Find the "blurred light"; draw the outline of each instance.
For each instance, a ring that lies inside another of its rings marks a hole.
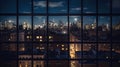
[[[7,21],[11,23],[12,21],[13,20],[9,20]]]
[[[74,18],[75,21],[77,21],[77,18]]]
[[[65,34],[68,32],[64,31],[61,33]]]
[[[39,39],[39,36],[36,36],[36,39]]]

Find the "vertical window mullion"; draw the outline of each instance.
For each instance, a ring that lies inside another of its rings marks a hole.
[[[110,58],[111,56],[110,61],[110,67],[112,67],[112,43],[113,45],[112,40],[112,2],[114,1],[110,0],[110,30],[111,34],[109,35],[111,35],[110,39],[111,37],[110,42]]]
[[[19,27],[18,29],[19,26],[18,21],[19,23],[18,19],[19,21],[18,16],[19,7],[18,9],[19,6],[17,5],[19,5],[18,0],[16,0],[16,11],[17,9],[16,14],[17,17],[16,18],[17,30],[17,34],[16,32],[17,36],[17,67],[19,67],[19,52],[18,54],[19,50]]]
[[[68,67],[70,67],[69,62],[70,64],[70,60],[71,61],[69,56],[70,54],[70,35],[69,22],[69,16],[70,12],[69,14],[69,7],[70,9],[69,5],[70,7],[69,2],[71,0],[67,0],[67,7],[68,5],[67,11],[67,15],[68,27],[68,32],[67,30],[68,34],[68,41],[67,46],[68,44],[67,48],[68,46]]]
[[[81,67],[83,67],[83,4],[83,0],[81,0],[81,40],[82,38],[81,43],[81,52],[82,54],[81,55],[82,59],[79,61],[82,61],[81,63]]]
[[[49,42],[49,37],[48,30],[48,26],[49,22],[48,21],[49,17],[48,13],[48,9],[49,5],[48,7],[49,3],[49,0],[46,0],[46,7],[47,5],[46,10],[46,16],[47,14],[46,18],[47,22],[46,20],[47,24],[47,29],[46,27],[47,31],[47,48],[46,46],[47,50],[47,56],[46,61],[47,65],[46,66],[48,67],[49,58],[48,60],[49,57],[48,54]]]
[[[34,37],[33,32],[34,32],[33,29],[33,11],[34,7],[33,4],[33,0],[31,0],[31,16],[32,14],[31,18],[32,28],[32,58],[31,63],[32,67],[34,67],[34,63],[33,52],[33,35]]]

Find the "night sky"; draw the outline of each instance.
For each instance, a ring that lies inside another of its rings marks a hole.
[[[48,5],[49,9],[48,7],[48,12],[51,13],[67,13],[68,7],[67,9],[68,5],[67,0],[49,0]],[[0,13],[16,13],[16,0],[0,0]],[[83,13],[96,13],[96,0],[83,0]],[[33,12],[36,13],[46,13],[46,6],[47,8],[46,0],[34,0],[33,5],[34,5],[33,8],[34,6],[33,10],[34,8]],[[32,4],[31,1],[32,0],[19,0],[19,13],[27,13],[27,14],[31,13],[32,6],[30,5]],[[81,12],[81,0],[70,0],[69,3],[69,10],[70,14],[80,14]],[[109,12],[110,8],[110,0],[98,0],[98,4],[99,2],[98,7],[99,8],[98,11],[100,13],[109,13],[110,11]],[[113,13],[120,13],[120,0],[113,0]],[[53,17],[57,23],[60,20],[64,22],[67,22],[67,16],[49,16],[49,21],[53,20]],[[42,20],[47,18],[44,16],[36,16],[38,17],[34,17],[34,23],[36,24],[40,24],[38,23],[42,22],[44,21]],[[20,22],[18,23],[21,23],[25,21],[26,22],[31,22],[30,18],[31,20],[31,17],[29,16],[24,16],[26,17],[20,16],[19,18]],[[94,18],[90,16],[86,18],[85,16],[83,19],[84,21],[85,19],[84,24],[87,23],[93,23],[93,21],[97,18]],[[108,23],[108,18],[110,17],[102,17],[103,18],[99,21],[102,25],[102,23]],[[6,19],[7,21],[8,19],[9,21],[10,17],[11,16],[7,17],[0,16],[0,21],[2,21]],[[79,17],[71,16],[70,18],[70,22],[74,22],[75,17],[76,18],[80,19],[80,15]],[[116,21],[117,20],[114,20],[114,24]],[[14,19],[10,19],[12,20],[14,20]],[[93,20],[90,20],[91,19]]]

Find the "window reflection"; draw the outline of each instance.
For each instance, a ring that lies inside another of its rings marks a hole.
[[[70,39],[70,42],[80,42],[82,38],[81,33],[81,19],[80,18],[82,17],[78,16],[70,16],[69,19],[70,17],[69,22],[70,20],[69,25],[70,33],[69,31],[70,37],[69,35]]]
[[[16,13],[16,0],[0,0],[0,13]]]
[[[120,38],[118,37],[120,37],[119,33],[120,35],[120,17],[118,16],[113,16],[112,19],[112,38],[113,42],[120,42]]]
[[[83,13],[90,14],[92,13],[96,13],[96,0],[83,0]]]
[[[53,41],[58,42],[56,41],[67,42],[68,40],[68,26],[67,17],[65,16],[49,16],[49,25],[48,23],[49,33],[48,32],[49,36],[53,36],[52,37],[49,41],[55,42]]]
[[[31,41],[32,39],[32,31],[31,20],[31,16],[19,16],[19,41]]]
[[[9,41],[13,41],[11,42],[16,41],[17,41],[17,34],[16,31],[17,33],[16,29],[17,31],[16,23],[16,17],[14,16],[0,16],[0,41],[2,42]]]
[[[111,37],[109,36],[111,35],[110,32],[111,31],[110,28],[110,17],[108,16],[99,16],[98,19],[98,41],[101,42],[110,42]]]
[[[49,11],[47,12],[52,13],[67,13],[67,9],[68,3],[67,5],[67,0],[49,0],[48,7],[49,5]]]
[[[96,42],[96,17],[94,16],[84,16],[83,19],[83,41],[88,42]]]
[[[49,50],[48,54],[48,58],[51,59],[65,59],[69,58],[68,55],[68,44],[62,43],[52,43],[50,44],[49,45],[49,49],[47,50]]]

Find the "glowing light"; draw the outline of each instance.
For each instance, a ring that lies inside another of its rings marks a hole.
[[[39,36],[36,36],[36,39],[39,39]]]
[[[75,18],[73,19],[76,21],[79,19]]]
[[[64,31],[61,33],[65,34],[68,32]]]
[[[11,23],[12,21],[13,20],[9,20],[7,21]]]

